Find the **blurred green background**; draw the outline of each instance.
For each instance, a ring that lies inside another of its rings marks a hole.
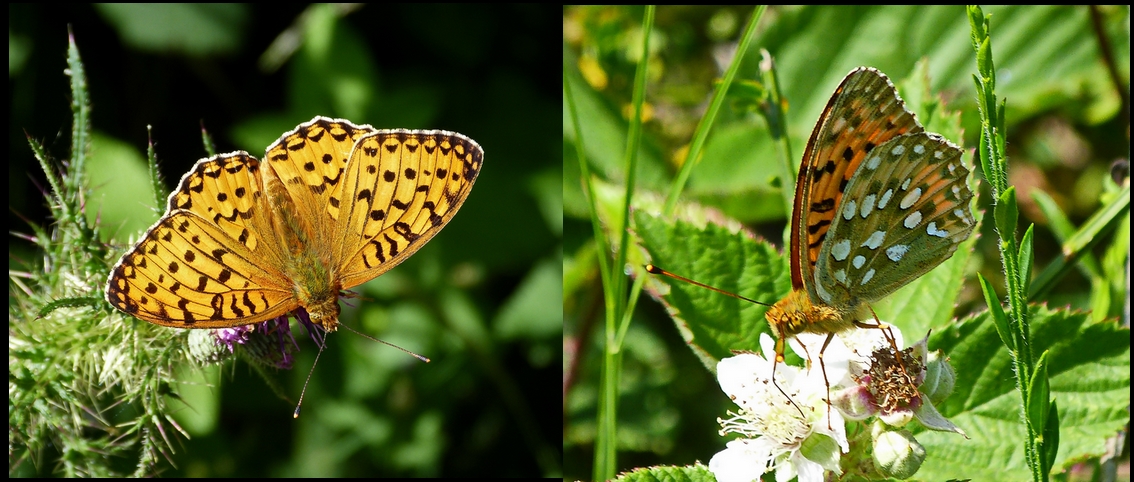
[[[1129,7],[1100,7],[1097,25],[1086,7],[990,7],[993,53],[998,73],[997,94],[1005,100],[1011,183],[1016,186],[1021,210],[1019,234],[1030,223],[1036,223],[1036,273],[1059,255],[1059,243],[1031,195],[1042,190],[1078,225],[1100,207],[1100,194],[1115,162],[1128,174],[1129,136]],[[928,61],[931,90],[942,95],[950,111],[960,111],[966,163],[978,141],[979,127],[972,75],[976,72],[969,25],[963,7],[796,7],[770,7],[762,18],[750,51],[746,51],[736,82],[758,80],[759,48],[770,51],[787,105],[786,115],[795,166],[819,113],[842,78],[855,66],[874,66],[899,83],[914,73],[915,62]],[[715,419],[736,408],[687,345],[662,306],[643,293],[623,345],[617,434],[619,471],[648,466],[705,463],[725,446]],[[642,137],[638,159],[637,200],[666,194],[719,80],[735,53],[738,38],[753,12],[750,6],[660,6],[651,33]],[[625,179],[624,158],[634,76],[642,40],[643,7],[570,6],[563,9],[565,69],[576,103],[590,167],[601,187],[620,193]],[[565,282],[564,286],[565,386],[564,465],[568,479],[591,478],[603,334],[604,306],[595,258],[594,235],[582,191],[574,128],[565,112],[563,117],[564,155]],[[712,128],[701,157],[680,198],[719,210],[778,244],[789,216],[773,176],[780,171],[778,155],[764,119],[727,100]],[[1049,305],[1091,309],[1091,284],[1074,271],[1047,298]],[[991,222],[985,222],[973,264],[998,287],[1003,284]],[[984,307],[976,281],[967,284],[956,317]],[[1115,279],[1112,303],[1095,313],[1112,317],[1121,312],[1123,282]],[[980,188],[980,208],[988,212],[987,187]],[[1119,86],[1107,70],[1108,64],[1116,68]]]
[[[49,226],[40,187],[46,184],[24,135],[43,141],[57,160],[68,157],[71,123],[69,79],[64,74],[69,26],[84,62],[93,106],[93,145],[86,215],[100,218],[105,239],[120,251],[158,218],[144,165],[149,125],[167,190],[202,156],[202,126],[211,134],[219,152],[243,149],[258,157],[281,134],[319,114],[383,128],[442,129],[464,133],[485,148],[485,165],[471,194],[458,215],[431,242],[398,268],[356,289],[363,297],[346,301],[343,323],[431,358],[427,366],[393,349],[343,331],[332,335],[307,388],[302,418],[291,420],[294,404],[281,398],[242,361],[206,370],[207,387],[192,372],[180,375],[189,382],[175,388],[187,404],[174,415],[191,439],[169,434],[174,452],[154,470],[166,476],[490,476],[557,476],[561,474],[562,194],[558,101],[561,90],[558,7],[434,5],[406,6],[196,5],[9,5],[9,227],[27,233],[26,222]],[[287,397],[297,399],[317,348],[301,331],[295,334],[302,350],[291,371],[269,374]],[[51,475],[59,454],[48,449],[9,471],[17,476]],[[37,256],[26,243],[10,243],[10,269],[32,270]],[[138,460],[111,461],[127,474]]]

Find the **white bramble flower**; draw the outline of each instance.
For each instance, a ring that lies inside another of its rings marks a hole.
[[[774,359],[774,341],[765,333],[760,340],[763,353],[772,354],[771,359],[749,352],[719,361],[717,368],[718,380],[723,390],[740,408],[726,420],[718,419],[722,427],[721,434],[738,433],[743,437],[728,442],[725,450],[716,454],[709,462],[709,468],[720,482],[751,481],[774,468],[778,482],[798,477],[801,482],[822,481],[825,470],[840,473],[839,456],[849,450],[843,417],[838,411],[830,410],[826,402],[827,386],[821,371],[817,367],[807,370],[780,363],[775,366],[775,381],[791,399],[786,399],[771,381]],[[846,372],[846,360],[824,352],[824,364],[828,374]]]
[[[775,386],[770,379],[774,363],[774,342],[768,335],[761,335],[761,348],[770,358],[748,352],[719,361],[716,374],[723,391],[740,407],[726,419],[719,419],[722,436],[729,432],[741,434],[710,460],[709,468],[720,482],[755,480],[774,469],[777,482],[786,482],[796,477],[801,482],[822,481],[827,470],[841,476],[841,466],[861,475],[864,460],[839,461],[850,450],[844,420],[858,421],[876,417],[869,439],[873,450],[854,450],[859,456],[872,453],[875,475],[906,478],[917,472],[926,455],[924,448],[902,426],[915,419],[928,429],[965,434],[935,410],[931,397],[940,402],[952,388],[954,375],[942,355],[927,352],[927,337],[907,349],[894,350],[904,345],[900,330],[884,324],[887,328],[850,330],[834,335],[802,333],[792,338],[788,344],[808,362],[809,370],[781,363],[775,364]]]

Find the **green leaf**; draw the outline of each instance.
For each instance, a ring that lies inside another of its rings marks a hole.
[[[1034,225],[1029,225],[1020,243],[1018,258],[1020,278],[1023,285],[1021,288],[1024,292],[1027,292],[1027,288],[1030,282],[1030,278],[1033,264],[1033,234]]]
[[[613,480],[632,482],[715,482],[715,477],[708,469],[708,467],[698,463],[692,466],[679,467],[675,466],[659,466],[637,469],[620,475]]]
[[[972,37],[973,47],[977,47],[982,40],[987,36],[987,32],[985,28],[985,21],[983,12],[979,6],[974,5],[966,6],[966,13],[968,17]]]
[[[995,290],[983,275],[977,274],[986,303],[989,308],[989,313],[993,320],[997,332],[1005,346],[1011,348],[1014,352],[1016,348],[1015,338],[1009,329],[1007,314],[1004,311],[999,298],[996,294]]]
[[[1002,239],[1002,243],[1010,242],[1015,240],[1015,230],[1019,213],[1016,201],[1014,186],[1010,186],[999,196],[999,200],[994,209],[994,215],[997,229]]]
[[[1043,433],[1044,441],[1043,447],[1046,455],[1046,465],[1044,468],[1045,473],[1050,473],[1058,452],[1060,436],[1060,421],[1058,413],[1058,406],[1056,400],[1052,400]]]
[[[979,47],[977,54],[977,63],[978,71],[985,73],[993,71],[992,62],[992,57],[990,41],[988,38],[984,38]]]
[[[1046,291],[1068,270],[1079,257],[1103,239],[1102,233],[1116,228],[1125,224],[1124,220],[1128,219],[1130,199],[1130,187],[1128,182],[1113,200],[1098,210],[1082,225],[1076,233],[1063,243],[1062,249],[1064,256],[1057,258],[1036,276],[1030,296],[1035,296]]]
[[[972,436],[972,440],[960,442],[951,433],[917,432],[917,438],[927,449],[929,455],[918,476],[925,480],[965,479],[978,480],[1031,480],[1020,444],[1027,434],[1021,416],[1021,398],[1016,389],[1013,356],[1000,340],[988,313],[981,313],[948,328],[934,331],[930,339],[930,348],[944,350],[957,374],[953,395],[936,406],[940,412]],[[1030,312],[1032,349],[1038,353],[1047,352],[1050,397],[1061,400],[1059,453],[1053,460],[1053,470],[1064,470],[1076,461],[1105,454],[1108,450],[1108,439],[1119,433],[1129,421],[1128,407],[1130,398],[1130,332],[1113,321],[1095,322],[1085,313],[1032,306]]]
[[[685,220],[670,221],[639,211],[635,215],[636,231],[653,264],[670,272],[728,292],[771,304],[777,301],[790,290],[786,262],[772,246],[756,239],[749,232],[712,223],[695,224]],[[731,355],[733,350],[758,350],[759,333],[770,333],[763,315],[767,307],[740,300],[692,284],[650,274],[653,278],[646,284],[647,291],[666,306],[686,341],[707,366],[715,368],[716,361]]]
[[[1026,409],[1026,415],[1036,433],[1043,433],[1050,407],[1049,388],[1047,373],[1047,360],[1048,352],[1044,351],[1033,370],[1031,379],[1028,384],[1028,405]]]

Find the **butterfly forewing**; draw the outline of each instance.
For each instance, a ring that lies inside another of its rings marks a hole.
[[[360,138],[377,130],[369,125],[355,125],[346,120],[317,117],[285,133],[266,150],[265,163],[271,170],[267,178],[270,184],[273,175],[280,181],[288,196],[281,209],[298,211],[290,218],[306,225],[302,231],[321,234],[333,232],[340,204],[337,197],[341,196],[343,174],[351,155],[352,149]],[[330,247],[329,243],[308,240],[308,247]]]
[[[295,308],[289,285],[279,282],[282,255],[271,239],[260,235],[270,229],[261,189],[260,162],[243,152],[235,152],[201,160],[183,178],[168,200],[167,212],[113,268],[106,289],[107,300],[117,308],[136,317],[161,325],[182,328],[212,328],[233,326],[267,320]]]
[[[475,141],[456,133],[445,131],[380,130],[361,139],[352,154],[344,179],[344,192],[355,193],[351,199],[346,198],[338,231],[353,234],[342,240],[337,257],[345,288],[355,286],[389,270],[412,254],[442,229],[457,211],[466,198],[479,172],[483,157],[483,150]]]
[[[837,89],[822,113],[810,138],[801,164],[793,213],[792,255],[793,289],[806,288],[813,298],[819,296],[812,274],[845,191],[858,166],[875,147],[903,134],[921,132],[923,128],[906,108],[890,81],[875,69],[860,68],[850,72]]]

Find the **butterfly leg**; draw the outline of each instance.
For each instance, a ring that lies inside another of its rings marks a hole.
[[[905,363],[902,358],[902,352],[897,343],[890,326],[881,322],[873,308],[868,305],[867,306],[874,318],[874,324],[870,324],[857,320],[853,320],[852,323],[859,328],[878,329],[882,330],[883,335],[891,345],[897,359],[899,367],[905,377],[911,385],[915,383],[913,379],[909,374],[905,367]]]
[[[823,360],[823,355],[826,349],[833,339],[835,335],[834,332],[829,332],[818,354],[821,370],[823,375],[827,393],[826,401],[828,414],[828,429],[831,429],[830,422],[830,412],[832,403],[831,402],[829,381],[825,369],[825,364]]]

